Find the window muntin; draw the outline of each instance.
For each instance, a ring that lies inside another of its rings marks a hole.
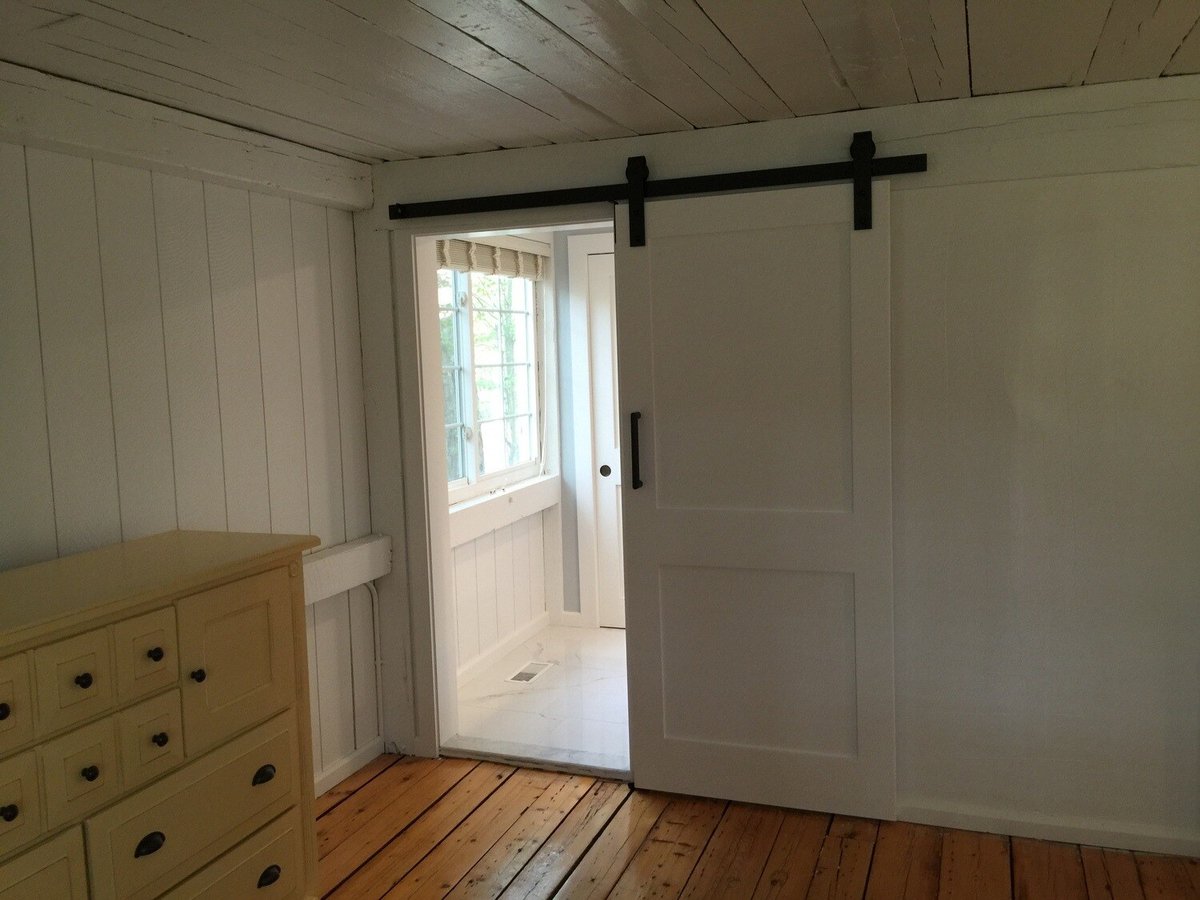
[[[437,273],[448,479],[452,492],[476,484],[492,490],[535,473],[540,463],[536,283],[529,278],[441,269]]]

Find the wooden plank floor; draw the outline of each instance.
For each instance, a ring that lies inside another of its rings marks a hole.
[[[1027,900],[1183,900],[1200,897],[1200,860],[1087,847],[895,822],[885,822],[633,790],[621,783],[482,762],[452,759],[434,760],[382,756],[316,801],[321,895],[336,898],[566,898],[701,898],[833,900],[983,900],[1017,898]]]

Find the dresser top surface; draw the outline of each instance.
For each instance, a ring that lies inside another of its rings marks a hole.
[[[69,624],[76,616],[115,611],[154,599],[179,596],[231,578],[266,561],[286,559],[320,543],[316,538],[305,535],[183,531],[172,531],[6,571],[0,572],[0,650],[41,627],[53,628]]]

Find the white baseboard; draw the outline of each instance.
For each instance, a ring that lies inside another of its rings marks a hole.
[[[316,775],[315,780],[315,795],[319,797],[341,781],[353,774],[373,760],[384,753],[384,739],[380,737],[372,742],[340,760]]]
[[[1200,855],[1200,831],[1165,830],[1119,822],[1032,814],[1016,816],[1010,812],[969,805],[943,804],[923,797],[898,804],[897,816],[899,820],[931,825],[1112,848],[1192,856]]]
[[[458,680],[460,684],[482,671],[550,624],[550,614],[543,612],[478,656],[458,668]]]

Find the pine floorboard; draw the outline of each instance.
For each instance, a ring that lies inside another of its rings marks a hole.
[[[456,900],[591,900],[629,898],[768,900],[1041,900],[1200,900],[1200,860],[809,812],[635,790],[621,783],[468,760],[435,760],[382,756],[326,793],[316,804],[321,896],[341,899],[452,898]]]

